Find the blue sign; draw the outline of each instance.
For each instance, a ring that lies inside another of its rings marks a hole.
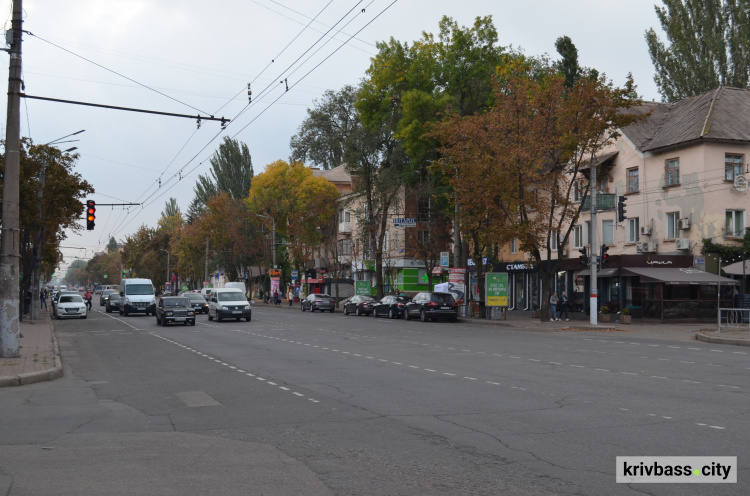
[[[417,223],[417,219],[415,218],[395,218],[394,217],[393,222],[394,227],[416,227]]]
[[[292,280],[297,280],[298,278],[298,270],[292,270],[291,272],[291,276]]]

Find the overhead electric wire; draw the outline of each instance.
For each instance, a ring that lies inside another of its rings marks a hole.
[[[184,149],[192,139],[198,131],[198,128],[196,128],[187,140],[175,155],[158,177],[159,187],[161,187],[161,179],[162,177]],[[150,186],[136,199],[136,203],[150,190],[153,185],[158,184],[155,182]]]
[[[353,34],[329,55],[323,59],[292,85],[289,89],[292,89],[332,56],[345,46],[358,34],[394,5],[399,0],[394,0],[389,5]],[[142,207],[129,221],[113,229],[114,234],[118,234],[133,221],[142,210],[151,205],[173,187],[176,183],[169,186],[150,203],[146,204],[159,190],[156,191],[144,200]],[[221,130],[178,171],[181,173],[195,158],[199,154],[206,148],[225,130],[237,120],[252,104],[249,103],[235,116],[225,128]],[[361,0],[353,7],[322,36],[298,57],[286,70],[292,67],[314,47],[359,5],[365,0]],[[288,92],[285,91],[265,108],[255,117],[239,131],[232,137],[234,137],[255,121],[283,96]],[[185,174],[186,177],[193,172],[201,165],[211,157],[209,156],[198,164]],[[276,85],[272,83],[261,91],[260,97],[271,87]],[[176,174],[167,180],[166,184],[169,184],[178,175]],[[283,76],[283,71],[279,77]],[[122,222],[126,222],[124,218]]]
[[[149,90],[199,112],[209,115],[209,113],[199,109],[179,100],[164,93],[117,72],[80,55],[54,43],[38,36],[28,31],[24,31],[25,33],[42,41],[58,48],[77,57],[101,68],[139,85]]]

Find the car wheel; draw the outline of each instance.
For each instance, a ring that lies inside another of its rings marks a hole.
[[[197,325],[196,324],[196,322],[197,321],[194,320],[190,321],[190,325],[193,326]]]
[[[208,316],[208,320],[211,321],[213,320],[213,318],[211,314],[210,313],[209,311]]]
[[[221,322],[222,318],[219,315],[217,310],[216,318],[217,322]]]
[[[80,318],[85,319],[88,318],[86,317],[88,316],[84,316]]]
[[[251,317],[247,317],[246,320],[247,322],[251,322]]]
[[[405,307],[404,312],[404,319],[407,320],[411,320],[411,318],[410,314],[407,307],[406,309]]]
[[[128,316],[129,314],[128,309],[126,308],[124,308],[123,313],[124,316]]]
[[[390,309],[389,310],[388,316],[390,319],[394,319],[396,318],[394,310],[392,308]]]
[[[334,313],[335,309],[336,308],[332,308],[330,311],[330,313]]]
[[[162,316],[161,323],[162,326],[167,326],[166,316]]]
[[[357,306],[355,312],[356,316],[361,316],[361,311],[359,306]]]
[[[301,303],[301,311],[303,312],[305,311],[304,304]]]
[[[425,311],[423,310],[421,310],[420,315],[420,321],[422,322],[426,322],[429,320]]]
[[[343,311],[344,315],[348,315],[349,313],[348,308],[345,304]]]
[[[161,325],[161,323],[159,318],[157,315],[156,320],[157,325]]]

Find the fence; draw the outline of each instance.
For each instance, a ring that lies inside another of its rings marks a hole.
[[[733,329],[750,330],[750,309],[736,308],[720,308],[719,311],[720,315],[718,320],[719,330],[720,331],[724,328]]]

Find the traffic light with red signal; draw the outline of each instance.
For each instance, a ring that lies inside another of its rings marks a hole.
[[[94,230],[95,224],[95,214],[96,210],[95,201],[91,200],[87,200],[86,207],[86,222],[87,230]]]

